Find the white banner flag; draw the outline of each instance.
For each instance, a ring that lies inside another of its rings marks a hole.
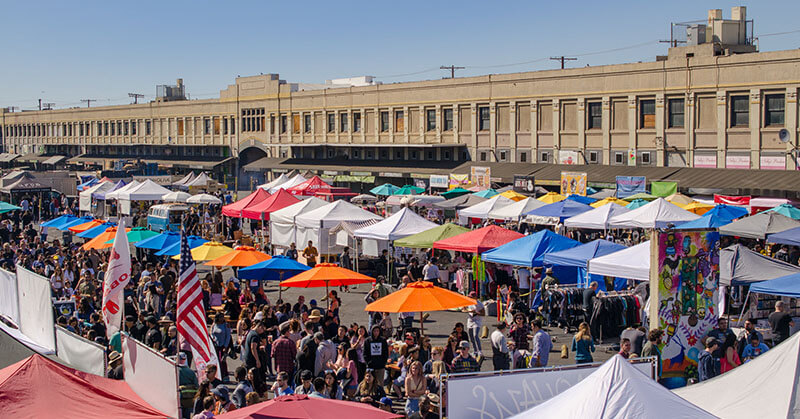
[[[105,281],[103,289],[102,311],[107,331],[107,337],[110,339],[113,334],[119,331],[121,326],[124,307],[124,296],[123,290],[130,280],[131,270],[131,258],[129,245],[125,228],[124,221],[120,221],[114,241],[110,251],[109,262],[108,268],[105,277]]]

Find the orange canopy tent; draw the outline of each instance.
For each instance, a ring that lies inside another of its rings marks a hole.
[[[265,253],[261,252],[250,246],[240,246],[232,251],[217,258],[205,263],[208,266],[221,267],[225,266],[236,267],[246,267],[270,259],[271,257]]]
[[[245,197],[235,202],[222,207],[222,214],[226,216],[241,218],[243,209],[259,203],[269,197],[270,195],[266,190],[259,188],[256,191]]]
[[[422,312],[429,311],[439,311],[469,306],[476,304],[476,300],[434,285],[428,281],[417,281],[409,283],[402,289],[377,300],[367,305],[364,311],[398,313],[420,312],[420,329],[423,328]]]
[[[90,229],[98,226],[104,223],[103,220],[94,220],[71,227],[68,228],[69,231],[73,233],[80,233]]]
[[[109,227],[106,231],[97,236],[84,244],[82,247],[85,250],[95,249],[98,250],[109,248],[113,246],[113,239],[116,237],[117,227]],[[132,229],[126,227],[125,231],[128,232]]]
[[[340,286],[361,284],[368,283],[374,283],[376,279],[339,266],[333,263],[318,263],[315,267],[307,271],[301,273],[281,282],[281,287],[294,287],[307,288],[326,287],[326,296],[328,295],[327,288],[330,286]]]

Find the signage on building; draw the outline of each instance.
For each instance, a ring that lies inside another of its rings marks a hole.
[[[471,177],[470,175],[472,185],[477,186],[483,188],[489,188],[491,185],[491,168],[487,167],[477,166],[472,166],[471,169]]]
[[[429,181],[431,188],[448,188],[449,184],[449,177],[445,175],[430,175]]]
[[[760,168],[766,170],[785,170],[786,166],[785,156],[760,156]]]
[[[514,175],[514,179],[513,190],[520,193],[525,194],[533,195],[535,192],[535,177],[531,175]]]
[[[414,185],[414,186],[427,190],[428,188],[427,180],[425,179],[413,179]]]
[[[726,168],[737,169],[750,169],[750,155],[726,155]]]
[[[693,160],[693,167],[698,168],[717,168],[717,159],[716,154],[699,154],[695,153]]]
[[[616,197],[623,199],[629,196],[639,193],[646,193],[646,176],[616,176]]]
[[[159,185],[165,186],[170,185],[174,182],[173,176],[169,175],[160,175],[158,176],[133,176],[134,179],[142,182],[148,179]]]
[[[390,172],[380,172],[379,175],[381,177],[401,178],[403,177],[403,174],[402,173]]]
[[[578,152],[574,151],[564,150],[560,150],[558,153],[559,163],[561,164],[572,165],[579,164]]]
[[[470,187],[469,174],[449,174],[449,189],[461,188],[465,188],[465,189]]]
[[[561,172],[561,194],[563,195],[578,194],[576,195],[586,196],[587,178],[587,174],[584,172]]]

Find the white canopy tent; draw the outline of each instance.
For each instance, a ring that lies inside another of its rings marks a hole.
[[[578,228],[600,230],[605,230],[609,228],[609,220],[616,216],[628,213],[630,210],[613,202],[591,210],[566,219],[564,222],[565,227],[572,228]]]
[[[269,189],[270,194],[274,194],[276,192],[280,189],[288,189],[292,187],[296,186],[308,180],[302,175],[298,174],[293,177],[285,182],[274,186]]]
[[[645,281],[649,280],[650,263],[650,241],[646,241],[636,245],[607,255],[588,260],[588,271],[590,274],[639,280]]]
[[[371,225],[354,231],[354,236],[360,238],[364,239],[383,240],[392,241],[425,231],[438,226],[438,225],[418,215],[412,210],[408,208],[403,208],[398,212],[391,216],[381,221]]]
[[[200,204],[220,204],[221,200],[214,196],[209,194],[201,193],[202,194],[191,195],[186,201],[187,203]]]
[[[185,203],[191,196],[189,193],[180,191],[175,191],[163,195],[161,199],[165,202],[176,202]]]
[[[149,179],[147,179],[135,187],[117,194],[117,198],[119,202],[119,207],[122,214],[131,215],[130,201],[160,201],[164,195],[169,193],[171,191],[158,184]]]
[[[92,201],[92,194],[98,191],[107,192],[113,190],[116,182],[106,181],[94,185],[91,187],[79,193],[79,211],[91,211]]]
[[[284,183],[290,179],[285,173],[281,175],[277,178],[276,178],[269,182],[258,186],[259,188],[264,189],[269,191],[272,188],[283,183]]]
[[[715,418],[715,416],[683,399],[640,372],[619,355],[615,355],[600,367],[578,383],[559,394],[528,410],[512,417],[516,419],[527,418],[646,418],[650,419],[661,418]]]
[[[682,222],[691,221],[700,217],[700,216],[679,207],[662,198],[659,198],[643,206],[623,214],[612,217],[609,221],[609,228],[662,228],[666,227],[670,224],[678,224]]]
[[[297,228],[296,239],[300,243],[305,243],[310,240],[318,249],[320,253],[325,254],[338,253],[341,249],[335,243],[329,240],[330,235],[329,232],[331,228],[336,227],[341,221],[358,221],[370,219],[380,220],[383,218],[343,200],[339,200],[316,209],[312,211],[305,212],[295,218],[295,224]]]
[[[189,187],[207,187],[209,182],[213,182],[213,180],[206,174],[208,173],[203,172],[195,178],[185,183],[184,186]]]
[[[328,205],[330,203],[315,197],[311,197],[281,209],[270,214],[270,238],[271,244],[285,247],[289,247],[291,243],[295,243],[299,246],[305,243],[298,240],[297,229],[295,222],[297,216]],[[302,240],[303,236],[298,238]]]
[[[120,194],[135,188],[142,184],[136,180],[132,180],[130,183],[120,188],[115,191],[110,192],[106,194],[106,200],[116,199],[118,201]]]
[[[196,175],[195,174],[194,172],[191,172],[181,179],[171,184],[173,186],[184,186],[189,182],[194,179]]]
[[[726,373],[709,380],[672,391],[677,395],[717,416],[728,419],[745,418],[800,418],[800,333],[795,333],[792,337],[754,359]]]
[[[485,219],[489,217],[489,213],[495,210],[506,207],[516,202],[501,195],[497,195],[487,200],[466,208],[465,208],[458,211],[459,221],[465,222],[467,218],[476,218]]]
[[[524,214],[547,204],[534,198],[529,197],[506,206],[502,206],[491,210],[488,214],[488,218],[503,220],[511,220],[518,221]]]

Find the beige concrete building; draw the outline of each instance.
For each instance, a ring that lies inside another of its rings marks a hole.
[[[161,101],[131,105],[0,113],[0,132],[6,153],[64,155],[76,161],[99,161],[103,159],[137,159],[157,161],[219,162],[238,157],[240,167],[263,157],[311,160],[386,163],[411,161],[420,168],[440,162],[496,162],[772,169],[795,170],[798,141],[798,91],[800,87],[800,50],[758,52],[747,34],[744,8],[734,8],[732,18],[724,21],[719,10],[709,11],[708,25],[699,25],[704,38],[689,38],[689,45],[670,48],[668,56],[649,62],[389,84],[380,84],[369,78],[347,79],[348,85],[287,83],[274,74],[235,78],[235,83],[222,90],[218,99]]]

